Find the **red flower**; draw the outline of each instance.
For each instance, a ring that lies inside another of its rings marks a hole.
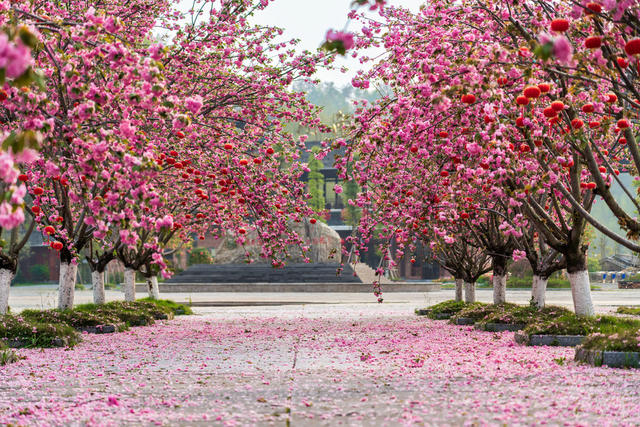
[[[412,146],[411,145],[410,150],[412,153],[416,153],[418,151],[418,147],[416,146]]]
[[[48,235],[51,235],[55,233],[55,230],[53,226],[46,226],[43,231]]]
[[[449,176],[449,172],[445,170],[444,170],[440,172],[440,176],[443,177],[447,177]]]
[[[551,88],[550,84],[546,83],[541,83],[537,85],[539,86],[538,87],[542,93],[547,93],[549,92]]]
[[[619,139],[619,144],[622,145],[626,145],[627,143],[627,142],[626,138],[623,137]]]
[[[268,149],[267,147],[266,153],[270,155],[272,155],[274,153],[274,149],[270,147]]]
[[[620,68],[625,69],[628,67],[629,63],[627,60],[621,57],[618,57],[617,60],[617,64],[618,64]]]
[[[551,107],[554,111],[558,112],[563,110],[565,106],[563,102],[561,101],[555,101],[551,103]]]
[[[439,134],[439,136],[443,138],[447,138],[449,135],[450,134],[446,131],[440,131]]]
[[[629,127],[630,125],[629,121],[626,119],[621,119],[617,122],[617,126],[621,129],[624,129]]]
[[[602,6],[599,4],[598,3],[590,2],[591,3],[587,3],[585,13],[588,15],[594,13],[601,13],[602,9]]]
[[[228,143],[226,144],[224,144],[224,149],[227,150],[232,150],[234,148],[232,144]]]
[[[614,103],[617,102],[618,98],[616,94],[612,93],[610,93],[606,94],[607,98],[606,102],[610,103]]]
[[[581,119],[573,119],[571,122],[572,127],[575,129],[579,129],[583,127],[584,123]]]
[[[32,212],[37,215],[41,212],[41,210],[39,206],[33,206],[31,209]]]
[[[311,218],[309,222],[312,224],[314,224],[318,221],[314,218]]]
[[[594,104],[585,104],[584,106],[583,104],[582,111],[585,113],[592,113],[595,109],[593,105]]]
[[[238,231],[239,233],[244,235],[245,233],[246,235],[246,230],[243,228],[242,228],[238,229]]]
[[[625,44],[625,52],[629,55],[635,55],[640,54],[640,39],[632,39]]]
[[[531,86],[524,89],[523,94],[528,98],[538,98],[541,94],[542,93],[540,89],[536,86]]]
[[[63,248],[63,244],[61,242],[57,241],[56,241],[52,243],[51,246],[54,250],[61,250]]]
[[[600,122],[598,121],[591,121],[593,122],[589,122],[589,126],[592,130],[593,129],[600,127]]]
[[[170,156],[173,157],[177,157],[178,155],[178,154],[175,150],[171,150],[169,153]]]
[[[516,120],[516,126],[520,127],[524,127],[524,117],[518,117]]]
[[[524,105],[522,106],[529,104],[529,98],[521,95],[516,98],[516,103],[519,105]]]
[[[461,101],[465,104],[472,104],[476,102],[476,96],[472,94],[466,94],[461,97]]]
[[[548,107],[543,110],[543,112],[544,116],[548,118],[556,117],[558,113],[557,112],[553,107]]]
[[[33,194],[38,195],[42,195],[44,192],[44,190],[40,187],[37,187],[33,188]]]
[[[568,30],[569,26],[569,21],[566,19],[558,18],[560,19],[555,19],[551,21],[551,23],[550,27],[551,31],[560,32],[564,32]]]
[[[601,37],[597,36],[590,36],[585,39],[584,44],[586,48],[591,49],[596,49],[601,47],[602,43],[602,41]]]

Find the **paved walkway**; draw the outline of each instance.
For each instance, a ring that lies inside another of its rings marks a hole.
[[[197,305],[211,303],[215,305],[236,304],[254,305],[264,303],[310,304],[314,303],[331,304],[378,304],[372,293],[167,293],[162,296],[180,302],[192,302]],[[55,308],[57,304],[57,287],[53,285],[46,286],[27,286],[11,288],[9,304],[13,312],[18,312],[26,308]],[[409,293],[395,292],[383,293],[384,303],[397,303],[406,304],[412,308],[423,307],[454,298],[454,289],[444,289],[436,292]],[[632,290],[604,289],[592,291],[592,296],[596,309],[601,312],[609,311],[620,305],[640,305],[640,289]],[[571,293],[569,289],[554,290],[550,289],[547,293],[547,302],[551,304],[572,307]],[[507,289],[507,301],[523,304],[527,304],[531,297],[530,290],[520,289]],[[92,290],[75,291],[76,304],[92,302]],[[492,289],[477,289],[476,294],[478,301],[492,302]],[[119,291],[106,291],[107,300],[122,300],[125,296]],[[139,293],[138,297],[147,296]]]
[[[411,303],[224,308],[207,308],[196,315],[116,334],[87,336],[75,349],[20,350],[27,359],[0,369],[0,424],[35,425],[284,425],[304,426],[323,425],[525,425],[545,423],[553,425],[639,425],[640,371],[589,367],[573,363],[571,348],[531,348],[514,345],[512,333],[486,333],[413,316]]]

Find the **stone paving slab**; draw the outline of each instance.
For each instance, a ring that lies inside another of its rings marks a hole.
[[[194,425],[287,425],[299,426],[372,425],[551,425],[639,425],[640,371],[599,368],[573,362],[574,349],[559,347],[530,347],[514,345],[512,333],[487,334],[468,327],[416,317],[409,303],[355,304],[272,307],[196,308],[199,315],[158,322],[155,326],[134,328],[122,333],[87,336],[75,349],[18,350],[27,359],[0,368],[0,425]]]

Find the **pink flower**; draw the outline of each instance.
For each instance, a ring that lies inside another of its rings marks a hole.
[[[107,402],[108,406],[119,406],[120,404],[118,399],[114,396],[108,396]]]
[[[563,36],[561,36],[555,39],[552,52],[554,57],[560,62],[565,64],[571,61],[573,53],[573,49],[571,44],[567,38]]]
[[[330,42],[334,42],[338,41],[342,42],[343,46],[345,50],[350,50],[355,45],[353,34],[339,31],[329,30],[326,35],[326,41]]]

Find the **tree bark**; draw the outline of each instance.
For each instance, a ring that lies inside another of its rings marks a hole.
[[[533,275],[532,290],[532,300],[535,305],[539,308],[545,307],[545,303],[546,291],[548,279],[544,277],[537,275]]]
[[[455,301],[462,301],[463,299],[463,286],[464,282],[463,279],[460,279],[456,278],[455,281]]]
[[[9,308],[8,303],[11,282],[16,274],[12,270],[2,268],[4,269],[0,269],[0,314],[3,315],[7,313]]]
[[[146,278],[148,288],[149,298],[156,300],[160,298],[158,279],[156,275],[149,277]]]
[[[73,308],[74,302],[74,295],[77,271],[77,264],[61,260],[60,265],[59,281],[58,300],[58,308],[62,310]]]
[[[580,316],[593,316],[595,313],[591,297],[590,280],[588,271],[585,269],[568,273],[572,294],[575,313]]]
[[[476,285],[475,283],[465,282],[464,284],[465,298],[465,302],[468,303],[472,303],[476,301],[475,294],[475,289]]]
[[[502,304],[506,302],[506,276],[507,272],[506,265],[506,259],[503,257],[492,257],[493,283],[493,304]]]
[[[93,298],[94,304],[101,305],[106,302],[105,291],[104,275],[104,271],[92,271]]]
[[[125,268],[124,277],[124,285],[123,283],[124,288],[125,300],[131,302],[135,301],[135,270],[129,268]]]

